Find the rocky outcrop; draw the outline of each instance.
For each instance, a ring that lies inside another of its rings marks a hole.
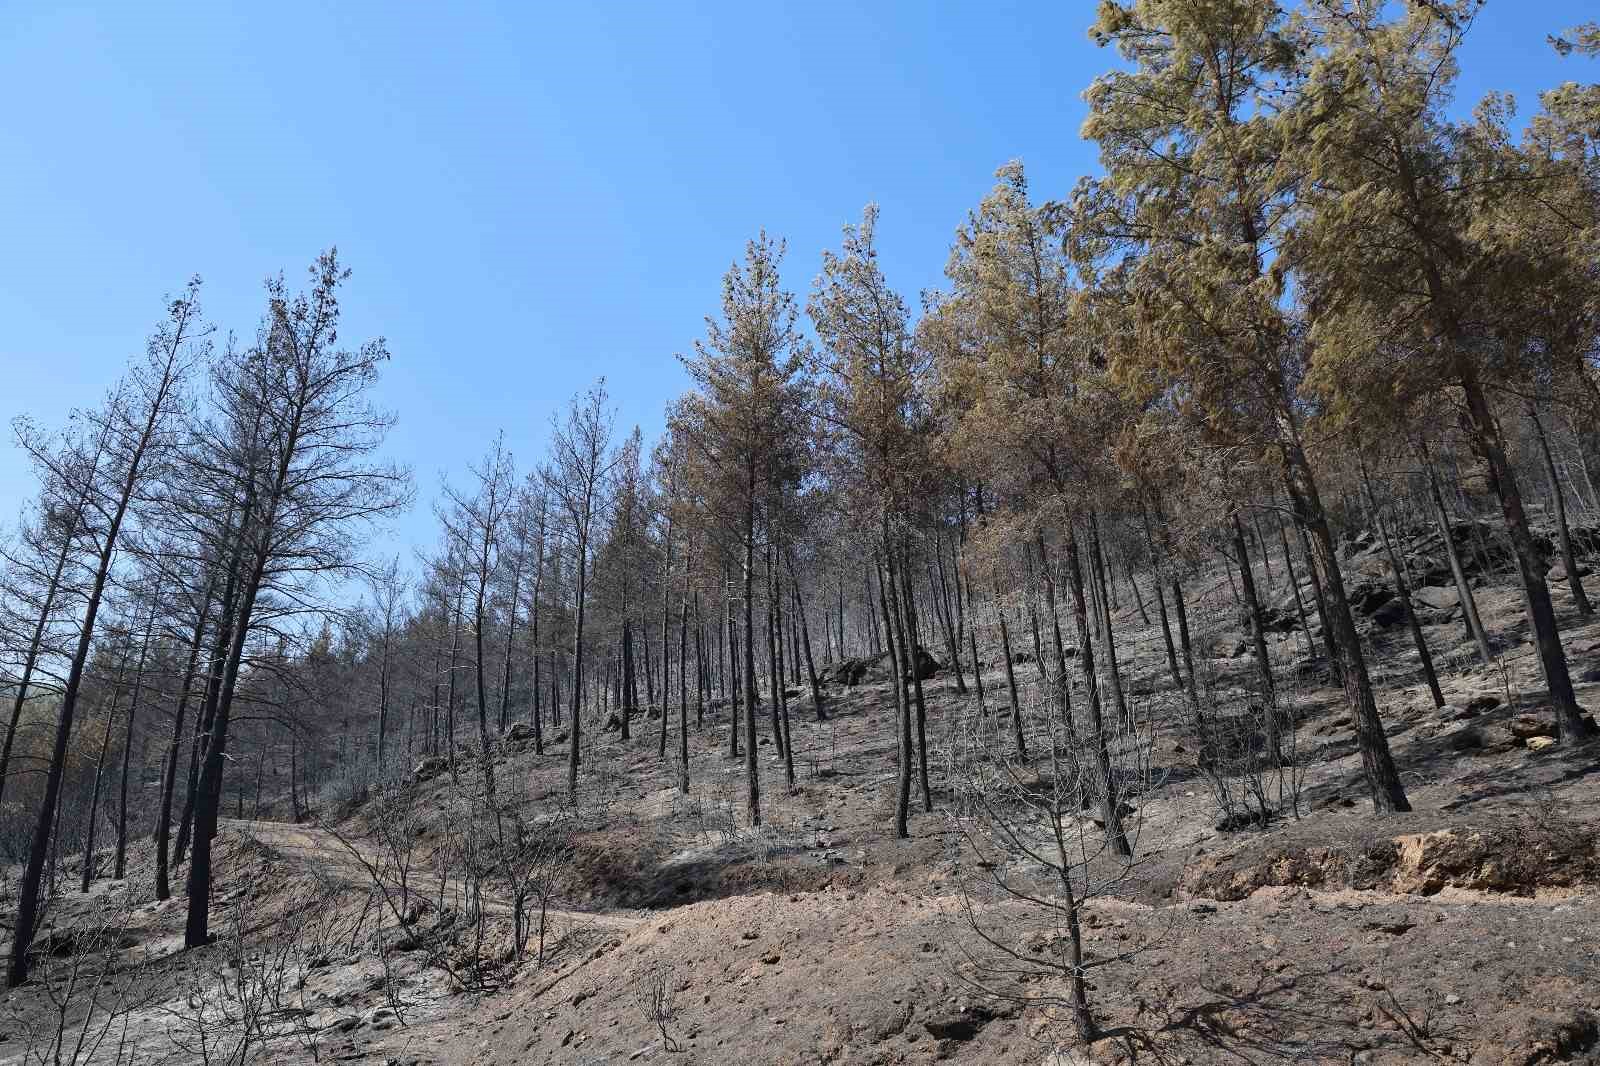
[[[891,659],[887,651],[874,656],[853,657],[825,666],[820,673],[820,678],[826,682],[852,687],[863,683],[888,681],[892,672]],[[918,679],[925,680],[932,678],[943,668],[943,664],[928,652],[926,648],[919,646],[917,650]]]
[[[1180,893],[1192,898],[1236,901],[1266,887],[1349,888],[1429,895],[1451,888],[1524,896],[1546,889],[1600,883],[1600,858],[1594,834],[1584,827],[1552,818],[1523,826],[1484,828],[1455,827],[1376,840],[1359,849],[1337,846],[1283,844],[1251,845],[1193,866],[1179,885]]]

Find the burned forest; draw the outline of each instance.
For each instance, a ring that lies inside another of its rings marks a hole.
[[[57,421],[19,416],[9,442],[29,481],[0,534],[0,942],[0,1065],[367,1062],[412,1066],[532,1063],[1541,1064],[1600,1062],[1600,90],[1600,25],[1546,26],[1539,98],[1464,100],[1482,0],[1106,0],[1080,14],[1102,66],[1057,76],[1082,102],[1094,171],[1067,183],[1005,161],[947,234],[940,285],[912,292],[886,250],[895,201],[853,206],[829,248],[793,248],[774,226],[721,253],[725,274],[692,279],[699,333],[662,339],[658,420],[636,420],[604,351],[517,356],[583,362],[575,395],[516,397],[522,423],[456,425],[475,459],[440,470],[405,463],[393,450],[417,356],[349,312],[382,265],[331,248],[270,278],[238,319],[229,278],[153,283],[147,336],[122,340],[135,355]],[[470,316],[425,300],[417,313]]]

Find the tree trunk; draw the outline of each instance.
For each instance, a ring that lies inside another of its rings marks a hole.
[[[900,642],[897,638],[898,612],[891,613],[890,595],[895,579],[891,551],[885,534],[884,568],[879,571],[878,592],[884,620],[883,631],[890,660],[891,686],[894,691],[898,738],[898,781],[895,822],[897,838],[909,838],[908,822],[912,775],[913,752],[910,704],[905,684]]]
[[[689,600],[686,594],[682,599],[680,611],[679,656],[679,732],[680,793],[688,795],[690,790],[687,727],[687,637],[689,621]],[[685,583],[689,579],[686,572]]]
[[[1285,527],[1280,521],[1278,527],[1283,553],[1284,565],[1289,586],[1295,602],[1301,630],[1306,642],[1307,657],[1315,655],[1315,644],[1309,626],[1308,618],[1298,584],[1298,579],[1293,563],[1291,550]]]
[[[904,599],[902,606],[906,627],[910,634],[903,646],[909,648],[906,657],[909,662],[911,682],[915,705],[919,784],[925,812],[932,812],[933,808],[929,775],[924,690],[920,673],[920,647],[915,639],[920,630],[909,566],[901,565],[901,577]]]
[[[1233,539],[1241,580],[1252,645],[1260,679],[1265,733],[1269,757],[1275,761],[1281,759],[1281,747],[1278,735],[1278,718],[1275,706],[1275,689],[1270,659],[1266,646],[1261,617],[1261,609],[1254,580],[1253,570],[1242,526],[1236,513],[1232,517]]]
[[[1477,449],[1486,460],[1495,492],[1500,499],[1508,536],[1512,544],[1524,589],[1530,629],[1537,649],[1553,707],[1558,739],[1571,740],[1584,738],[1595,732],[1577,704],[1545,576],[1545,562],[1534,540],[1513,471],[1500,440],[1499,432],[1482,388],[1474,375],[1463,365],[1462,381],[1470,424]]]
[[[1097,680],[1080,557],[1075,533],[1069,530],[1067,536],[1067,553],[1068,573],[1080,643],[1079,659],[1086,690],[1091,735],[1090,740],[1094,761],[1096,790],[1099,795],[1102,820],[1108,841],[1119,856],[1131,857],[1132,849],[1122,822],[1121,806],[1122,800],[1110,758],[1110,741],[1104,722]],[[1073,744],[1074,762],[1078,759],[1076,737],[1069,725],[1069,743]]]
[[[1578,566],[1570,535],[1563,490],[1559,479],[1545,428],[1534,406],[1530,403],[1528,407],[1529,416],[1535,428],[1556,512],[1558,533],[1558,542],[1567,576],[1567,582],[1579,615],[1586,618],[1594,613],[1594,609],[1586,594],[1579,575]]]
[[[159,586],[155,591],[152,605],[138,660],[127,719],[122,757],[117,834],[114,864],[114,880],[123,880],[126,872],[128,778],[133,752],[133,741],[137,714],[143,692],[147,658],[161,592]]]
[[[1192,704],[1198,704],[1198,689],[1190,631],[1187,618],[1186,606],[1182,593],[1180,580],[1175,575],[1170,581],[1170,587],[1174,600],[1174,610],[1178,623],[1181,649],[1188,683],[1188,693]]]
[[[1317,562],[1327,579],[1328,613],[1337,633],[1335,644],[1341,657],[1343,678],[1347,701],[1355,718],[1358,744],[1362,755],[1363,769],[1376,813],[1408,812],[1411,808],[1392,759],[1344,587],[1334,539],[1324,515],[1311,468],[1296,438],[1286,433],[1289,442],[1283,445],[1287,485],[1299,522],[1310,531]]]
[[[1008,690],[1011,715],[1018,758],[1025,763],[1029,760],[1026,744],[1014,667],[1012,647],[1003,603],[999,603],[999,593],[996,589],[996,598]]]
[[[935,553],[936,567],[929,570],[930,590],[934,592],[934,603],[936,612],[945,640],[947,652],[956,675],[956,693],[964,695],[967,691],[959,656],[954,620],[941,546],[942,538],[935,541]]]
[[[1485,667],[1493,666],[1494,656],[1458,551],[1454,543],[1453,532],[1438,484],[1437,476],[1425,443],[1419,437],[1418,448],[1427,478],[1432,508],[1443,543],[1468,629],[1477,647],[1482,663]]]
[[[785,743],[781,719],[780,700],[784,682],[780,654],[782,642],[776,620],[776,597],[770,545],[766,551],[764,590],[766,601],[766,645],[769,688],[768,699],[775,749],[780,756],[784,755]]]
[[[16,683],[9,723],[0,753],[0,799],[3,799],[15,739],[30,688],[32,676],[39,659],[45,630],[48,625],[60,587],[62,575],[81,520],[81,500],[79,514],[74,515],[71,527],[64,532],[61,548],[56,558],[30,639],[21,674]]]
[[[520,583],[522,572],[524,546],[519,544],[513,571],[513,579],[507,614],[507,628],[498,714],[498,728],[503,735],[507,729],[509,702],[513,676],[514,639],[520,597]],[[383,652],[384,656],[383,671],[380,675],[380,690],[386,700],[386,686],[388,635],[386,628]],[[380,706],[380,739],[383,733],[386,709]]]
[[[1125,561],[1124,572],[1125,578],[1133,593],[1137,610],[1144,625],[1149,626],[1151,622],[1140,590],[1137,583],[1131,561]]]
[[[581,745],[582,723],[581,713],[583,640],[587,592],[587,530],[579,532],[576,558],[577,572],[573,645],[573,668],[571,680],[568,767],[568,795],[576,794]]]
[[[1430,651],[1416,616],[1403,564],[1395,548],[1384,516],[1371,486],[1364,460],[1360,465],[1360,473],[1369,508],[1377,524],[1391,572],[1397,596],[1401,602],[1427,685],[1436,708],[1444,706],[1445,702],[1438,680]]]
[[[96,766],[90,803],[87,808],[87,829],[81,875],[81,892],[88,893],[96,872],[95,851],[96,830],[104,768],[113,726],[115,722],[126,663],[125,656],[119,663]]]
[[[1100,577],[1104,649],[1109,683],[1119,723],[1127,724],[1131,720],[1120,676],[1110,605],[1104,594],[1106,567],[1100,539],[1098,518],[1095,509],[1090,509],[1089,516],[1090,544],[1096,572]]]
[[[209,575],[199,604],[184,673],[175,710],[172,738],[163,765],[160,801],[155,834],[156,844],[155,894],[158,902],[170,898],[169,853],[171,818],[179,753],[181,749],[187,708],[191,696],[212,599],[216,574],[214,568]]]
[[[746,756],[746,769],[748,788],[748,813],[752,826],[760,826],[760,790],[758,765],[757,716],[758,712],[755,667],[753,600],[754,580],[755,486],[753,469],[748,478],[743,536],[743,669]]]
[[[791,550],[788,554],[788,565],[791,581],[794,608],[798,619],[808,684],[813,697],[815,718],[818,722],[828,719],[813,659],[812,647],[803,596],[801,594]]]
[[[790,730],[788,699],[784,678],[788,675],[783,636],[784,631],[783,592],[781,577],[777,567],[768,565],[771,576],[771,600],[774,622],[777,684],[776,691],[781,719],[780,724],[783,736],[783,750],[787,782],[791,791],[795,786],[794,755]],[[769,547],[769,564],[773,556]]]

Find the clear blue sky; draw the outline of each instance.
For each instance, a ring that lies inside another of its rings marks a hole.
[[[346,340],[385,335],[393,355],[379,399],[401,415],[389,451],[416,470],[420,502],[396,532],[401,543],[428,544],[435,534],[427,505],[443,470],[459,474],[502,426],[523,467],[541,454],[551,411],[602,372],[608,377],[624,425],[658,431],[664,403],[685,386],[673,353],[686,350],[717,303],[719,276],[760,226],[789,239],[788,282],[804,298],[823,249],[870,199],[880,202],[884,268],[909,297],[939,283],[952,232],[1010,157],[1026,161],[1038,196],[1058,195],[1094,166],[1093,148],[1078,141],[1082,88],[1113,59],[1086,40],[1091,0],[1046,3],[528,4],[19,4],[0,0],[0,235],[0,417],[27,412],[52,425],[99,396],[160,314],[162,296],[199,272],[209,318],[248,337],[259,315],[261,278],[282,269],[295,280],[319,250],[334,243],[355,273],[346,295]],[[1464,105],[1491,87],[1513,91],[1526,103],[1557,80],[1596,78],[1595,63],[1554,58],[1544,35],[1594,15],[1592,0],[1489,1],[1465,58]],[[8,436],[0,453],[0,518],[8,521],[33,485]]]

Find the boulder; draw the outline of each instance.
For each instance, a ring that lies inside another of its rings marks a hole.
[[[514,722],[503,735],[503,740],[512,744],[520,744],[532,742],[534,735],[532,727],[528,722]]]
[[[1264,633],[1285,633],[1294,631],[1299,625],[1298,611],[1293,605],[1263,604],[1260,611],[1261,628]],[[1248,632],[1251,624],[1250,612],[1242,610],[1239,617],[1239,627]]]
[[[943,664],[929,653],[927,649],[919,645],[916,650],[917,678],[923,680],[931,679],[943,668]],[[909,671],[906,677],[910,678]]]
[[[887,652],[874,656],[849,657],[824,668],[822,677],[825,681],[851,687],[872,679],[886,680],[889,668],[889,657]]]
[[[1404,603],[1397,597],[1391,597],[1370,612],[1370,616],[1378,626],[1385,628],[1401,623],[1406,619]]]
[[[1459,607],[1460,603],[1458,594],[1454,587],[1435,587],[1425,586],[1413,590],[1412,597],[1414,605],[1437,611],[1449,611]]]
[[[1434,736],[1434,739],[1447,749],[1460,752],[1483,750],[1487,745],[1487,738],[1481,730],[1466,722],[1455,722]]]
[[[1546,737],[1553,739],[1556,735],[1556,729],[1553,722],[1532,714],[1519,714],[1503,722],[1500,727],[1518,741],[1525,743],[1535,738]]]
[[[1557,563],[1546,575],[1547,581],[1553,583],[1565,583],[1568,579],[1568,572],[1563,563]],[[1578,564],[1577,573],[1580,578],[1590,576],[1591,571],[1588,567]]]
[[[892,670],[891,659],[887,651],[874,656],[847,658],[825,669],[820,677],[830,682],[850,687],[870,681],[889,681]],[[944,666],[920,645],[917,650],[918,677],[924,681],[932,677]]]
[[[418,762],[413,771],[413,779],[419,782],[424,782],[432,779],[449,769],[449,760],[443,756],[428,756]]]
[[[1245,654],[1250,646],[1243,640],[1236,637],[1219,637],[1210,644],[1209,655],[1214,658],[1236,658]]]
[[[1474,890],[1532,895],[1538,888],[1577,885],[1594,876],[1600,861],[1593,833],[1540,831],[1537,846],[1531,846],[1525,830],[1468,828],[1460,827],[1394,837],[1396,848],[1391,887],[1396,892],[1430,895],[1447,886]]]
[[[1348,594],[1349,603],[1354,612],[1363,616],[1370,616],[1393,598],[1393,590],[1386,581],[1374,579],[1361,579],[1351,585]]]

